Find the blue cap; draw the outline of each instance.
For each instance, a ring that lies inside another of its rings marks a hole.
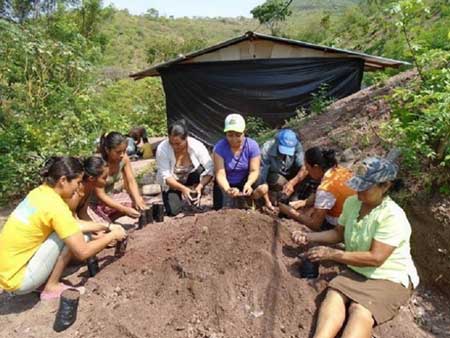
[[[295,152],[296,147],[298,143],[299,142],[296,134],[290,129],[284,129],[279,132],[277,136],[278,144],[278,149],[280,153],[284,155],[293,156]]]
[[[366,159],[359,165],[355,171],[355,175],[347,182],[347,185],[354,190],[359,191],[364,191],[376,184],[391,181],[395,179],[397,175],[398,171],[398,166],[392,162],[386,159],[377,157],[371,157]]]

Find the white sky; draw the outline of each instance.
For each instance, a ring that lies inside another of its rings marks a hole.
[[[264,0],[153,0],[149,1],[139,0],[104,0],[104,6],[112,4],[119,9],[128,9],[129,12],[136,15],[145,13],[147,9],[154,8],[158,10],[161,15],[180,17],[186,16],[190,17],[194,16],[223,17],[235,17],[240,16],[251,17],[250,11],[256,6],[265,2]]]

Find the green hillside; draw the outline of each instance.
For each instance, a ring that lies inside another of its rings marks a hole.
[[[148,56],[148,50],[152,48],[161,49],[168,48],[167,43],[161,43],[162,40],[169,41],[170,45],[184,46],[184,53],[240,35],[250,30],[265,33],[270,33],[266,26],[259,24],[257,20],[242,17],[236,18],[168,18],[149,13],[141,16],[130,15],[127,10],[115,11],[110,19],[102,27],[102,32],[107,37],[108,43],[105,50],[103,64],[108,67],[118,67],[123,70],[132,71],[144,68],[150,63],[163,61],[160,57],[149,63]],[[314,21],[325,12],[338,10],[340,12],[360,1],[358,0],[339,0],[335,1],[327,0],[312,1],[302,0],[294,0],[291,6],[294,13],[292,17],[284,27],[289,34],[305,22]],[[169,58],[174,55],[160,55],[164,59]]]
[[[292,9],[297,11],[320,10],[330,10],[334,9],[334,10],[338,9],[340,10],[353,5],[357,4],[361,2],[360,0],[317,0],[313,1],[307,0],[294,0],[291,5]]]
[[[118,67],[134,71],[148,66],[147,50],[156,46],[173,47],[185,44],[185,52],[189,52],[189,42],[193,50],[240,35],[259,26],[258,21],[242,17],[238,18],[179,18],[175,19],[165,17],[137,16],[130,15],[127,11],[116,11],[110,20],[103,25],[102,31],[107,37],[108,43],[104,55],[104,65]],[[164,61],[159,59],[155,61]]]

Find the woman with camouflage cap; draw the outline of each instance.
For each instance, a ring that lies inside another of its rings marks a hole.
[[[411,227],[404,212],[388,195],[389,190],[398,187],[397,173],[399,168],[389,159],[373,157],[364,160],[360,169],[348,182],[349,186],[358,192],[356,196],[349,197],[345,202],[343,211],[339,219],[339,226],[332,230],[315,233],[293,232],[293,239],[297,244],[315,243],[332,244],[345,242],[345,251],[323,246],[319,246],[309,250],[306,255],[312,261],[332,260],[347,265],[348,269],[330,282],[326,297],[321,305],[314,337],[335,337],[344,324],[347,312],[349,317],[341,337],[371,338],[372,326],[391,320],[398,312],[399,308],[407,302],[414,288],[418,285],[419,279],[410,252]]]

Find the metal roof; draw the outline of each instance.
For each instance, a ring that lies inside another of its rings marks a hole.
[[[347,56],[360,58],[365,60],[365,70],[379,70],[388,67],[397,68],[403,65],[411,65],[407,62],[391,59],[343,49],[314,44],[297,40],[288,39],[249,31],[243,35],[217,44],[207,48],[184,55],[180,55],[179,57],[166,62],[155,65],[148,69],[129,75],[136,80],[138,80],[150,76],[160,76],[159,70],[163,68],[167,68],[172,65],[182,63],[201,55],[207,54],[240,42],[247,40],[265,40],[306,48],[318,50],[324,52],[341,54]]]

